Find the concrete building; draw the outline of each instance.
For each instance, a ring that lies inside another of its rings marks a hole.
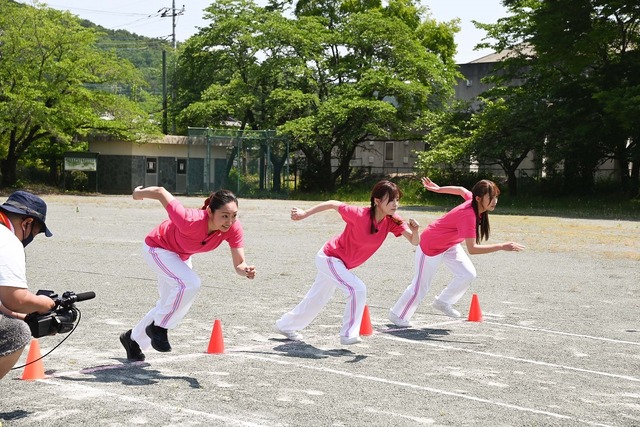
[[[126,194],[139,185],[147,186],[154,185],[164,186],[171,192],[186,194],[200,194],[219,188],[226,166],[228,149],[233,145],[228,141],[212,141],[205,143],[202,137],[167,136],[156,141],[141,144],[94,137],[89,142],[89,151],[97,155],[97,191],[107,194]]]

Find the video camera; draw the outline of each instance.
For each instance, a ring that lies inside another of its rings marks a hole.
[[[95,298],[95,292],[85,292],[77,294],[73,292],[65,292],[60,298],[54,291],[40,290],[35,295],[44,295],[49,297],[54,300],[56,304],[53,310],[45,314],[34,313],[28,314],[24,320],[28,324],[33,338],[38,338],[43,336],[52,335],[59,333],[68,333],[74,328],[74,324],[78,318],[78,310],[74,303]]]

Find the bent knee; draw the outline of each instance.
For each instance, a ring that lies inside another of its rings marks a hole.
[[[196,291],[200,289],[202,284],[201,278],[197,277],[193,277],[195,278],[191,278],[188,280],[184,281],[186,288],[192,290]]]
[[[462,280],[470,282],[476,279],[477,275],[475,269],[473,270],[467,270],[458,274],[457,276]]]

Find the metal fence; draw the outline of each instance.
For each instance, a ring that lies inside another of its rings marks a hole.
[[[290,172],[289,143],[286,139],[277,137],[274,130],[240,130],[191,127],[188,129],[189,141],[188,156],[189,172],[198,178],[189,180],[187,193],[207,193],[222,188],[230,189],[238,195],[256,195],[261,193],[288,192],[291,179]]]

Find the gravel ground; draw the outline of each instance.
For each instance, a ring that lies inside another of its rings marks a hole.
[[[258,276],[253,282],[235,275],[227,247],[194,257],[194,268],[203,279],[203,287],[188,316],[169,336],[174,350],[170,353],[147,352],[146,362],[128,363],[117,336],[134,325],[156,301],[155,279],[139,254],[144,235],[167,216],[156,201],[137,202],[126,196],[47,196],[52,239],[39,238],[26,249],[30,288],[96,293],[97,298],[77,304],[83,314],[77,330],[44,360],[46,380],[21,381],[22,369],[13,370],[1,382],[0,417],[3,427],[40,426],[218,426],[241,425],[290,426],[640,426],[640,222],[516,216],[493,215],[491,243],[511,239],[528,246],[524,253],[499,253],[472,257],[479,276],[457,307],[466,316],[473,292],[478,295],[483,315],[482,323],[448,318],[434,312],[429,303],[451,277],[444,267],[439,272],[429,295],[414,317],[414,329],[398,329],[389,323],[386,313],[412,279],[414,248],[404,239],[390,237],[369,261],[354,271],[368,286],[368,303],[374,334],[353,347],[340,346],[338,335],[345,298],[339,292],[304,332],[305,342],[292,344],[272,332],[273,321],[297,304],[314,280],[314,254],[328,238],[342,230],[344,224],[336,212],[323,212],[299,223],[288,220],[293,203],[305,209],[314,203],[240,199],[240,215],[245,231],[247,260],[256,265]],[[216,318],[222,322],[225,354],[205,354]],[[399,214],[426,225],[444,212],[404,206]],[[53,348],[66,334],[39,338],[43,355]],[[186,206],[200,207],[201,199],[181,197]]]

